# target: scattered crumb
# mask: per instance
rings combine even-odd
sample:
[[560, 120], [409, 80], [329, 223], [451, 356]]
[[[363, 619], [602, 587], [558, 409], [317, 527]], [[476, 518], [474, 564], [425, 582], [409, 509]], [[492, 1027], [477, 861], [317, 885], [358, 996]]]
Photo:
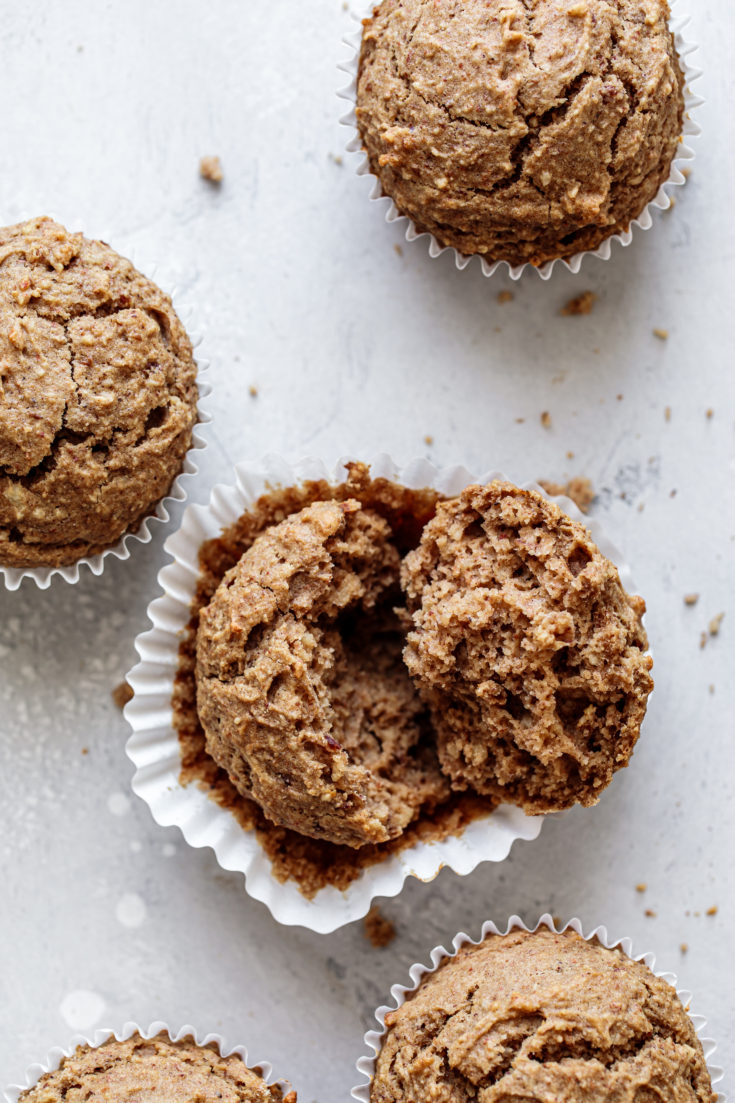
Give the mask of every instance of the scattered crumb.
[[710, 684], [708, 688], [710, 694], [714, 694], [715, 692], [715, 686], [714, 684]]
[[636, 884], [635, 888], [638, 893], [644, 893], [647, 889], [647, 883], [640, 883]]
[[349, 4], [347, 0], [343, 0], [342, 7], [343, 11], [348, 11], [349, 9]]
[[88, 755], [89, 751], [87, 747], [83, 747], [81, 750], [81, 754], [84, 756]]
[[680, 170], [686, 181], [687, 180], [688, 180], [691, 174], [691, 169], [687, 167], [685, 167]]
[[428, 434], [424, 436], [424, 443], [430, 446], [434, 443], [434, 439], [432, 435]]
[[700, 635], [700, 649], [704, 649], [706, 646], [708, 638], [707, 632], [702, 631]]
[[644, 914], [646, 917], [655, 918], [656, 916], [656, 912], [652, 909], [649, 908], [645, 910]]
[[617, 394], [616, 397], [617, 401], [622, 401], [624, 397], [623, 394]]
[[676, 497], [677, 493], [677, 489], [673, 488], [670, 492], [669, 496], [672, 498]]
[[692, 593], [684, 595], [684, 601], [685, 605], [690, 606], [694, 606], [698, 601], [699, 597], [699, 593]]
[[400, 244], [396, 243], [393, 247], [395, 252], [399, 257], [403, 257], [403, 252], [402, 248]]
[[587, 513], [595, 497], [595, 492], [589, 479], [582, 477], [574, 477], [565, 484], [555, 483], [547, 480], [539, 479], [539, 483], [550, 496], [564, 495], [570, 498], [583, 513]]
[[709, 408], [705, 411], [706, 415], [707, 420], [708, 419], [712, 419], [714, 415], [714, 410], [713, 408]]
[[286, 1094], [283, 1098], [283, 1103], [297, 1103], [297, 1092], [292, 1090]]
[[721, 625], [726, 613], [722, 612], [716, 616], [709, 622], [708, 631], [710, 636], [717, 636], [719, 633]]
[[587, 315], [591, 313], [598, 296], [589, 289], [568, 301], [561, 311], [562, 316], [572, 316]]
[[206, 156], [201, 158], [199, 166], [199, 173], [202, 178], [212, 183], [217, 184], [221, 183], [223, 179], [223, 170], [219, 156]]
[[637, 507], [637, 511], [642, 513], [645, 507], [645, 503], [644, 502], [640, 502]]
[[566, 458], [572, 460], [570, 459], [574, 459], [574, 452], [572, 451], [567, 451], [566, 454]]
[[515, 420], [517, 424], [522, 424], [526, 421], [524, 417], [517, 417]]
[[669, 422], [671, 419], [671, 415], [672, 411], [670, 406], [666, 406], [664, 412], [665, 421]]
[[335, 165], [339, 166], [343, 166], [343, 159], [342, 155], [331, 155], [332, 160]]
[[374, 948], [384, 948], [392, 942], [396, 934], [395, 925], [382, 915], [378, 906], [373, 904], [364, 920], [364, 928], [366, 936]]
[[508, 290], [503, 290], [498, 293], [497, 298], [498, 303], [502, 305], [513, 301], [514, 297], [513, 293]]
[[547, 411], [541, 413], [540, 417], [541, 425], [545, 428], [550, 430], [552, 423], [551, 414]]
[[663, 328], [655, 327], [653, 331], [654, 336], [663, 341], [667, 340], [669, 336], [669, 331]]
[[711, 917], [717, 915], [718, 911], [718, 906], [712, 906], [706, 910], [705, 915]]
[[254, 398], [258, 397], [258, 389], [256, 385], [251, 384], [248, 389], [249, 395]]
[[112, 699], [115, 704], [119, 709], [123, 709], [128, 702], [133, 698], [134, 694], [132, 689], [127, 681], [123, 681], [113, 689], [111, 693]]
[[680, 945], [680, 951], [683, 955], [687, 953], [689, 948], [687, 943], [683, 941]]

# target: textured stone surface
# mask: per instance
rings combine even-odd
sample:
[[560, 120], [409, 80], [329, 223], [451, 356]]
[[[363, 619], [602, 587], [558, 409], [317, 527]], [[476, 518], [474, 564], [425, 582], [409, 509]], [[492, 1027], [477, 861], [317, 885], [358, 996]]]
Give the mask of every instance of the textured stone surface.
[[[719, 80], [731, 61], [732, 0], [687, 5], [709, 74], [697, 162], [674, 210], [610, 261], [515, 284], [515, 301], [499, 307], [495, 294], [511, 284], [456, 271], [448, 256], [432, 261], [421, 243], [410, 245], [367, 201], [370, 185], [352, 174], [337, 119], [344, 106], [334, 97], [342, 36], [356, 26], [340, 0], [301, 6], [285, 0], [131, 1], [126, 7], [42, 0], [3, 10], [1, 78], [5, 149], [0, 165], [5, 223], [47, 210], [68, 226], [109, 241], [197, 311], [186, 328], [207, 335], [198, 352], [211, 362], [213, 427], [192, 496], [202, 502], [235, 462], [279, 449], [297, 456], [390, 451], [402, 460], [419, 453], [481, 473], [496, 466], [516, 481], [588, 475], [599, 495], [592, 509], [633, 567], [636, 588], [646, 596], [657, 683], [633, 766], [618, 775], [597, 806], [550, 818], [536, 843], [519, 845], [502, 867], [487, 862], [463, 880], [446, 870], [429, 886], [411, 880], [400, 897], [380, 903], [398, 934], [384, 951], [370, 947], [359, 923], [327, 937], [281, 927], [206, 850], [194, 852], [130, 793], [125, 721], [109, 695], [137, 659], [133, 645], [164, 561], [163, 532], [97, 579], [85, 574], [78, 585], [0, 593], [0, 792], [5, 812], [0, 858], [4, 879], [0, 955], [0, 1079], [4, 1084], [77, 1029], [161, 1018], [220, 1031], [292, 1078], [303, 1103], [347, 1100], [374, 1009], [434, 945], [516, 911], [532, 921], [545, 909], [632, 936], [636, 950], [656, 949], [658, 968], [676, 970], [720, 1046], [715, 1059], [729, 1069], [721, 1091], [733, 1094], [732, 980], [735, 808], [732, 594], [735, 503], [731, 313], [723, 308], [735, 247], [730, 209], [735, 145], [721, 140], [732, 114]], [[570, 298], [588, 287], [600, 295], [593, 315], [571, 321], [557, 313]], [[217, 192], [198, 177], [198, 159], [211, 150], [221, 155], [227, 176]], [[145, 901], [147, 916], [137, 928], [118, 922], [118, 904], [131, 892]], [[699, 631], [726, 608], [720, 635], [699, 649]], [[651, 336], [655, 326], [670, 329], [668, 343]], [[538, 425], [543, 410], [552, 413], [551, 430]], [[681, 598], [699, 592], [692, 609]]]

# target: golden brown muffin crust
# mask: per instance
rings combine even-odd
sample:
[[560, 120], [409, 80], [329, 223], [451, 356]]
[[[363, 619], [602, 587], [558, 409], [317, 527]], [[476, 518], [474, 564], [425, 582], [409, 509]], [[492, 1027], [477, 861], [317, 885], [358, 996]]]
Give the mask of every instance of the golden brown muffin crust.
[[400, 211], [444, 245], [492, 260], [537, 264], [594, 248], [612, 234], [627, 229], [667, 178], [683, 126], [683, 77], [668, 24], [667, 0], [384, 0], [365, 23], [358, 75], [357, 121], [372, 171]]
[[715, 1103], [711, 1083], [700, 1041], [674, 989], [642, 963], [630, 960], [620, 949], [609, 950], [570, 931], [560, 934], [541, 927], [537, 932], [514, 931], [505, 936], [490, 936], [478, 946], [466, 946], [423, 981], [400, 1008], [386, 1015], [386, 1029], [371, 1088], [372, 1103], [570, 1103]]
[[595, 802], [617, 769], [627, 765], [637, 739], [652, 684], [646, 636], [641, 623], [645, 603], [624, 591], [615, 566], [600, 553], [586, 529], [538, 493], [496, 481], [486, 486], [470, 486], [454, 499], [439, 504], [434, 518], [425, 526], [420, 545], [403, 560], [402, 579], [413, 621], [404, 655], [409, 672], [431, 705], [442, 768], [459, 788], [469, 786], [535, 813]]
[[[283, 1092], [276, 1086], [268, 1086], [258, 1071], [249, 1069], [238, 1055], [222, 1057], [214, 1046], [198, 1046], [191, 1040], [172, 1042], [164, 1032], [147, 1041], [137, 1033], [124, 1042], [111, 1040], [96, 1048], [82, 1045], [55, 1070], [44, 1075], [34, 1087], [21, 1094], [20, 1098], [28, 1103], [126, 1103], [131, 1100], [161, 1103], [281, 1103]], [[295, 1094], [289, 1093], [288, 1099], [295, 1103]]]
[[196, 419], [196, 368], [189, 339], [171, 305], [170, 299], [106, 244], [69, 233], [50, 219], [40, 218], [0, 230], [0, 563], [12, 567], [61, 566], [110, 546], [153, 510], [180, 471]]
[[423, 805], [447, 796], [450, 788], [440, 773], [430, 738], [425, 708], [401, 663], [402, 636], [392, 609], [391, 596], [398, 597], [399, 556], [387, 521], [355, 500], [316, 502], [260, 535], [234, 568], [226, 574], [208, 607], [201, 611], [197, 643], [197, 705], [209, 752], [244, 796], [253, 797], [272, 821], [308, 836], [355, 847], [386, 841], [400, 834]]

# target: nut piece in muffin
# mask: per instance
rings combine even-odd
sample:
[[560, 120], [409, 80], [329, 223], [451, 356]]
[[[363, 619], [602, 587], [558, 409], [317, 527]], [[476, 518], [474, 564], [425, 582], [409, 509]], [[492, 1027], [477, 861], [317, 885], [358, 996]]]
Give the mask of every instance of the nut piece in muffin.
[[363, 145], [383, 191], [418, 228], [465, 255], [480, 254], [489, 261], [539, 264], [596, 248], [609, 236], [627, 229], [667, 179], [682, 131], [684, 79], [668, 22], [667, 0], [384, 0], [365, 23], [359, 65], [356, 114]]
[[46, 217], [0, 229], [0, 564], [13, 567], [64, 566], [112, 545], [153, 511], [180, 471], [196, 420], [196, 369], [191, 344], [167, 296], [106, 244], [70, 232]]
[[563, 1101], [567, 1103], [606, 1103], [617, 1101], [670, 1100], [674, 1103], [714, 1103], [715, 1097], [700, 1041], [676, 991], [641, 962], [632, 961], [619, 949], [608, 949], [569, 930], [560, 934], [542, 927], [533, 933], [517, 930], [503, 936], [489, 936], [479, 946], [468, 945], [430, 974], [400, 1008], [385, 1015], [386, 1028], [371, 1087], [371, 1103], [423, 1103], [427, 1100], [490, 1103]]
[[355, 847], [397, 838], [423, 807], [447, 796], [450, 788], [438, 767], [425, 707], [400, 659], [404, 640], [392, 605], [399, 599], [400, 557], [385, 519], [355, 500], [315, 502], [262, 533], [223, 579], [208, 606], [201, 611], [197, 637], [197, 707], [209, 754], [227, 773], [240, 794], [253, 799], [272, 822], [311, 837]]
[[595, 803], [615, 771], [627, 765], [636, 743], [652, 684], [646, 634], [642, 626], [643, 599], [626, 594], [614, 565], [603, 556], [585, 529], [538, 493], [495, 481], [487, 486], [469, 486], [456, 498], [439, 504], [434, 518], [425, 526], [420, 545], [403, 560], [402, 579], [412, 620], [404, 655], [408, 670], [431, 706], [441, 765], [457, 788], [470, 787], [536, 813]]
[[[64, 1058], [59, 1068], [42, 1076], [36, 1085], [21, 1094], [20, 1099], [31, 1103], [127, 1103], [131, 1100], [149, 1099], [161, 1103], [281, 1103], [284, 1095], [278, 1086], [267, 1086], [258, 1069], [249, 1069], [238, 1054], [222, 1057], [214, 1045], [199, 1046], [191, 1038], [173, 1042], [165, 1032], [147, 1040], [137, 1033], [124, 1041], [110, 1040], [98, 1047], [80, 1045], [72, 1056]], [[288, 1103], [295, 1103], [295, 1093], [288, 1093]]]

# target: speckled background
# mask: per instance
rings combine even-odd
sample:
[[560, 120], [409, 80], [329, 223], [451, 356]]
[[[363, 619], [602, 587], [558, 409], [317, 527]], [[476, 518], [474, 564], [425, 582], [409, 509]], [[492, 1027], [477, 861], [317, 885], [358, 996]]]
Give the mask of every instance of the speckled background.
[[[454, 270], [449, 256], [430, 262], [423, 244], [408, 245], [367, 200], [369, 181], [355, 179], [338, 122], [340, 39], [353, 23], [341, 0], [305, 5], [280, 1], [38, 2], [32, 5], [0, 4], [0, 193], [4, 222], [44, 212], [111, 242], [193, 306], [212, 368], [214, 426], [192, 496], [202, 501], [235, 461], [273, 451], [326, 457], [388, 450], [402, 461], [419, 454], [480, 469], [497, 466], [519, 480], [587, 475], [599, 493], [594, 508], [628, 559], [648, 603], [657, 687], [633, 765], [616, 779], [597, 807], [549, 821], [536, 844], [519, 844], [503, 866], [484, 866], [462, 881], [447, 871], [428, 887], [414, 882], [383, 910], [397, 923], [398, 937], [386, 950], [372, 950], [359, 923], [327, 938], [279, 926], [207, 852], [189, 850], [175, 830], [161, 830], [130, 791], [125, 722], [109, 695], [134, 660], [133, 637], [145, 627], [165, 534], [73, 588], [0, 590], [0, 798], [3, 810], [0, 969], [0, 1084], [20, 1078], [27, 1064], [80, 1029], [160, 1018], [220, 1031], [291, 1078], [303, 1103], [346, 1100], [373, 1009], [435, 943], [515, 911], [530, 920], [546, 909], [629, 935], [692, 988], [726, 1068], [735, 1059], [732, 920], [734, 911], [735, 446], [731, 295], [735, 226], [728, 215], [735, 172], [728, 35], [734, 20], [729, 0], [697, 5], [689, 34], [701, 44], [703, 134], [690, 182], [654, 227], [607, 263], [588, 262], [579, 277], [524, 278], [506, 306], [495, 298], [511, 282]], [[219, 191], [198, 178], [199, 157], [219, 153], [227, 175]], [[566, 299], [590, 288], [600, 297], [588, 317], [560, 317]], [[723, 611], [721, 631], [700, 649], [700, 633]]]

